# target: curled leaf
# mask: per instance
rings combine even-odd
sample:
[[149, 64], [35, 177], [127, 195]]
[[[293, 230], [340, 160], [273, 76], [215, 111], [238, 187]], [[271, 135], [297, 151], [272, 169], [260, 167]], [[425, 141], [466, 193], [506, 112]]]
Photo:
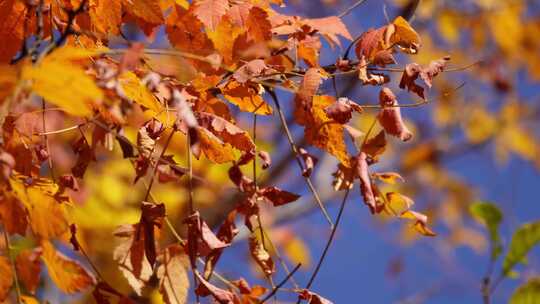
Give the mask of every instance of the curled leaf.
[[412, 134], [404, 123], [401, 116], [401, 112], [396, 98], [390, 89], [385, 87], [381, 91], [379, 97], [380, 101], [381, 109], [378, 115], [378, 119], [380, 123], [388, 134], [395, 136], [399, 138], [403, 141], [407, 141], [411, 139], [413, 135]]

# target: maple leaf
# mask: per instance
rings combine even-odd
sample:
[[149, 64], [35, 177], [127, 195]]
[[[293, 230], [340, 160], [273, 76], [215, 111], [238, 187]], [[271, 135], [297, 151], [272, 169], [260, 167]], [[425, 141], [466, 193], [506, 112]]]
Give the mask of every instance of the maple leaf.
[[81, 53], [75, 48], [66, 46], [46, 57], [38, 65], [23, 65], [21, 79], [30, 81], [30, 88], [37, 94], [41, 96], [47, 101], [60, 107], [69, 114], [76, 116], [91, 116], [93, 103], [100, 103], [103, 97], [103, 93], [91, 77], [86, 74], [83, 69], [71, 63], [69, 60], [80, 59]]
[[166, 248], [158, 258], [160, 265], [156, 271], [157, 277], [159, 280], [159, 292], [162, 294], [164, 302], [168, 304], [182, 304], [187, 302], [187, 297], [189, 286], [189, 281], [186, 267], [188, 267], [189, 262], [187, 257], [181, 248], [177, 245], [173, 245]]
[[197, 17], [205, 26], [211, 30], [215, 30], [221, 21], [222, 17], [226, 14], [230, 7], [228, 0], [195, 0], [194, 3], [194, 13]]
[[13, 283], [13, 272], [8, 258], [4, 256], [0, 256], [0, 273], [2, 273], [2, 276], [0, 276], [0, 301], [2, 301], [6, 300], [9, 294], [9, 292]]
[[[68, 223], [66, 218], [66, 214], [63, 203], [59, 202], [57, 194], [59, 187], [48, 179], [40, 178], [35, 179], [17, 174], [14, 174], [9, 181], [14, 194], [17, 198], [25, 207], [28, 213], [28, 219], [31, 228], [34, 233], [42, 238], [47, 239], [60, 236], [68, 230]], [[31, 181], [31, 184], [26, 184], [27, 181]]]
[[167, 17], [166, 23], [166, 31], [168, 39], [175, 48], [186, 51], [192, 51], [200, 54], [209, 55], [209, 50], [213, 50], [212, 42], [207, 35], [201, 35], [202, 22], [194, 15], [193, 9], [188, 10], [184, 9], [177, 5]]
[[82, 291], [95, 284], [95, 279], [90, 272], [77, 262], [69, 258], [57, 251], [51, 243], [47, 241], [43, 241], [41, 245], [43, 252], [41, 256], [47, 268], [49, 275], [58, 288], [64, 292], [69, 293], [74, 293]]

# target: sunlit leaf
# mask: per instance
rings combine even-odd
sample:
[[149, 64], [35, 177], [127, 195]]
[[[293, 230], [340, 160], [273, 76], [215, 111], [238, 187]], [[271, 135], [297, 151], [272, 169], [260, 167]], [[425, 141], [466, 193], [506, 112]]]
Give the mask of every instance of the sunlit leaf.
[[540, 242], [540, 222], [533, 222], [524, 224], [514, 232], [511, 241], [509, 245], [507, 254], [504, 259], [503, 264], [502, 270], [504, 275], [509, 275], [513, 269], [516, 264], [521, 263], [526, 263], [526, 257], [528, 253], [534, 246]]

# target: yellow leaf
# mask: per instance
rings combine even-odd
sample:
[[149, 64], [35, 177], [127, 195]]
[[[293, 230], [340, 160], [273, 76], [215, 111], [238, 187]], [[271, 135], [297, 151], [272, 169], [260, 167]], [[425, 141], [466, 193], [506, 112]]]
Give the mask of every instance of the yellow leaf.
[[311, 258], [308, 247], [303, 240], [297, 237], [293, 236], [286, 240], [283, 245], [284, 251], [285, 254], [292, 263], [296, 265], [300, 263], [308, 268], [311, 263]]
[[42, 62], [61, 62], [65, 64], [69, 64], [68, 61], [81, 60], [90, 58], [101, 54], [109, 50], [105, 47], [87, 48], [77, 47], [69, 45], [62, 46], [64, 47], [56, 49], [51, 53], [44, 58]]
[[505, 52], [512, 54], [513, 53], [522, 52], [518, 42], [523, 39], [522, 20], [521, 16], [523, 10], [521, 5], [502, 4], [502, 9], [496, 11], [489, 16], [488, 22], [488, 26], [491, 30], [491, 33], [495, 42], [498, 46], [501, 49]]
[[206, 157], [213, 162], [219, 164], [229, 162], [234, 160], [234, 153], [232, 148], [230, 144], [224, 143], [212, 133], [206, 129], [198, 126], [197, 130], [198, 138], [200, 142], [201, 148]]
[[189, 2], [186, 0], [175, 0], [175, 3], [180, 6], [184, 8], [184, 9], [188, 9], [189, 7]]
[[41, 244], [43, 250], [42, 259], [47, 267], [49, 276], [59, 289], [67, 293], [74, 293], [82, 291], [95, 283], [94, 277], [83, 267], [77, 262], [56, 251], [53, 245], [47, 241], [43, 241]]
[[103, 97], [103, 93], [99, 87], [95, 84], [93, 79], [81, 68], [66, 60], [71, 60], [85, 58], [94, 53], [94, 51], [69, 47], [64, 47], [46, 57], [42, 62], [35, 66], [29, 65], [25, 65], [22, 70], [22, 79], [30, 82], [31, 89], [37, 94], [41, 96], [47, 101], [60, 107], [69, 114], [76, 116], [90, 116], [92, 113], [91, 107], [92, 103], [99, 103]]
[[39, 304], [39, 301], [35, 298], [30, 296], [22, 295], [21, 298], [21, 302], [24, 304]]
[[488, 113], [485, 108], [480, 106], [476, 107], [469, 111], [470, 115], [469, 114], [464, 128], [464, 132], [468, 140], [472, 143], [479, 143], [483, 142], [488, 139], [494, 135], [497, 128], [497, 121], [492, 114]]
[[437, 24], [438, 30], [444, 39], [451, 43], [456, 43], [460, 36], [460, 16], [456, 13], [451, 11], [443, 10], [437, 19]]
[[269, 115], [273, 113], [272, 109], [264, 100], [259, 94], [256, 87], [249, 83], [241, 84], [235, 81], [230, 81], [227, 85], [223, 90], [223, 94], [226, 99], [230, 102], [238, 106], [242, 111], [254, 113], [260, 115]]
[[394, 20], [392, 24], [395, 28], [395, 32], [393, 34], [390, 39], [391, 44], [396, 44], [401, 46], [405, 48], [404, 51], [411, 53], [416, 53], [419, 46], [421, 42], [420, 37], [418, 34], [403, 17], [399, 16]]
[[[207, 36], [212, 42], [215, 48], [223, 58], [223, 59], [226, 64], [230, 64], [233, 58], [233, 49], [236, 38], [242, 34], [245, 30], [235, 25], [226, 18], [224, 18], [218, 25], [215, 30], [207, 29]], [[228, 39], [224, 39], [225, 36]]]
[[414, 203], [414, 201], [408, 197], [399, 193], [395, 192], [386, 193], [386, 197], [387, 203], [385, 207], [387, 211], [395, 216], [399, 216], [410, 209]]
[[[32, 178], [24, 176], [15, 173], [10, 180], [10, 184], [16, 197], [21, 201], [26, 208], [28, 213], [29, 221], [32, 230], [36, 235], [45, 239], [49, 239], [54, 237], [58, 237], [68, 230], [68, 222], [66, 218], [66, 213], [63, 203], [59, 202], [55, 196], [58, 190], [58, 186], [47, 179], [41, 178]], [[26, 181], [31, 181], [30, 185], [26, 184]]]
[[131, 100], [137, 103], [142, 106], [151, 110], [156, 114], [162, 112], [162, 107], [158, 100], [140, 80], [133, 72], [127, 71], [122, 74], [119, 78], [119, 82], [125, 95]]
[[325, 108], [335, 102], [334, 97], [328, 96], [317, 95], [313, 97], [312, 113], [312, 117], [308, 117], [305, 130], [305, 134], [307, 142], [332, 154], [346, 167], [350, 167], [350, 160], [345, 142], [343, 125], [335, 122], [326, 115]]

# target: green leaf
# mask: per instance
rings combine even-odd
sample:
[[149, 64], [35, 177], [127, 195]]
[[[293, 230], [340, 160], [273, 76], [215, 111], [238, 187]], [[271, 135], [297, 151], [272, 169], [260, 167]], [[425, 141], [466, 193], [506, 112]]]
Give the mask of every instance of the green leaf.
[[502, 220], [502, 213], [499, 208], [495, 205], [490, 203], [484, 202], [477, 202], [470, 205], [469, 210], [471, 214], [477, 221], [486, 226], [488, 230], [491, 243], [491, 259], [494, 260], [499, 256], [502, 250], [502, 246], [498, 230], [500, 223]]
[[510, 304], [534, 304], [540, 302], [540, 277], [535, 277], [530, 279], [524, 284], [517, 288], [510, 300]]
[[514, 234], [511, 241], [508, 252], [503, 263], [503, 273], [506, 277], [517, 263], [526, 263], [526, 256], [531, 249], [540, 241], [540, 221], [532, 223], [527, 223], [521, 226]]

